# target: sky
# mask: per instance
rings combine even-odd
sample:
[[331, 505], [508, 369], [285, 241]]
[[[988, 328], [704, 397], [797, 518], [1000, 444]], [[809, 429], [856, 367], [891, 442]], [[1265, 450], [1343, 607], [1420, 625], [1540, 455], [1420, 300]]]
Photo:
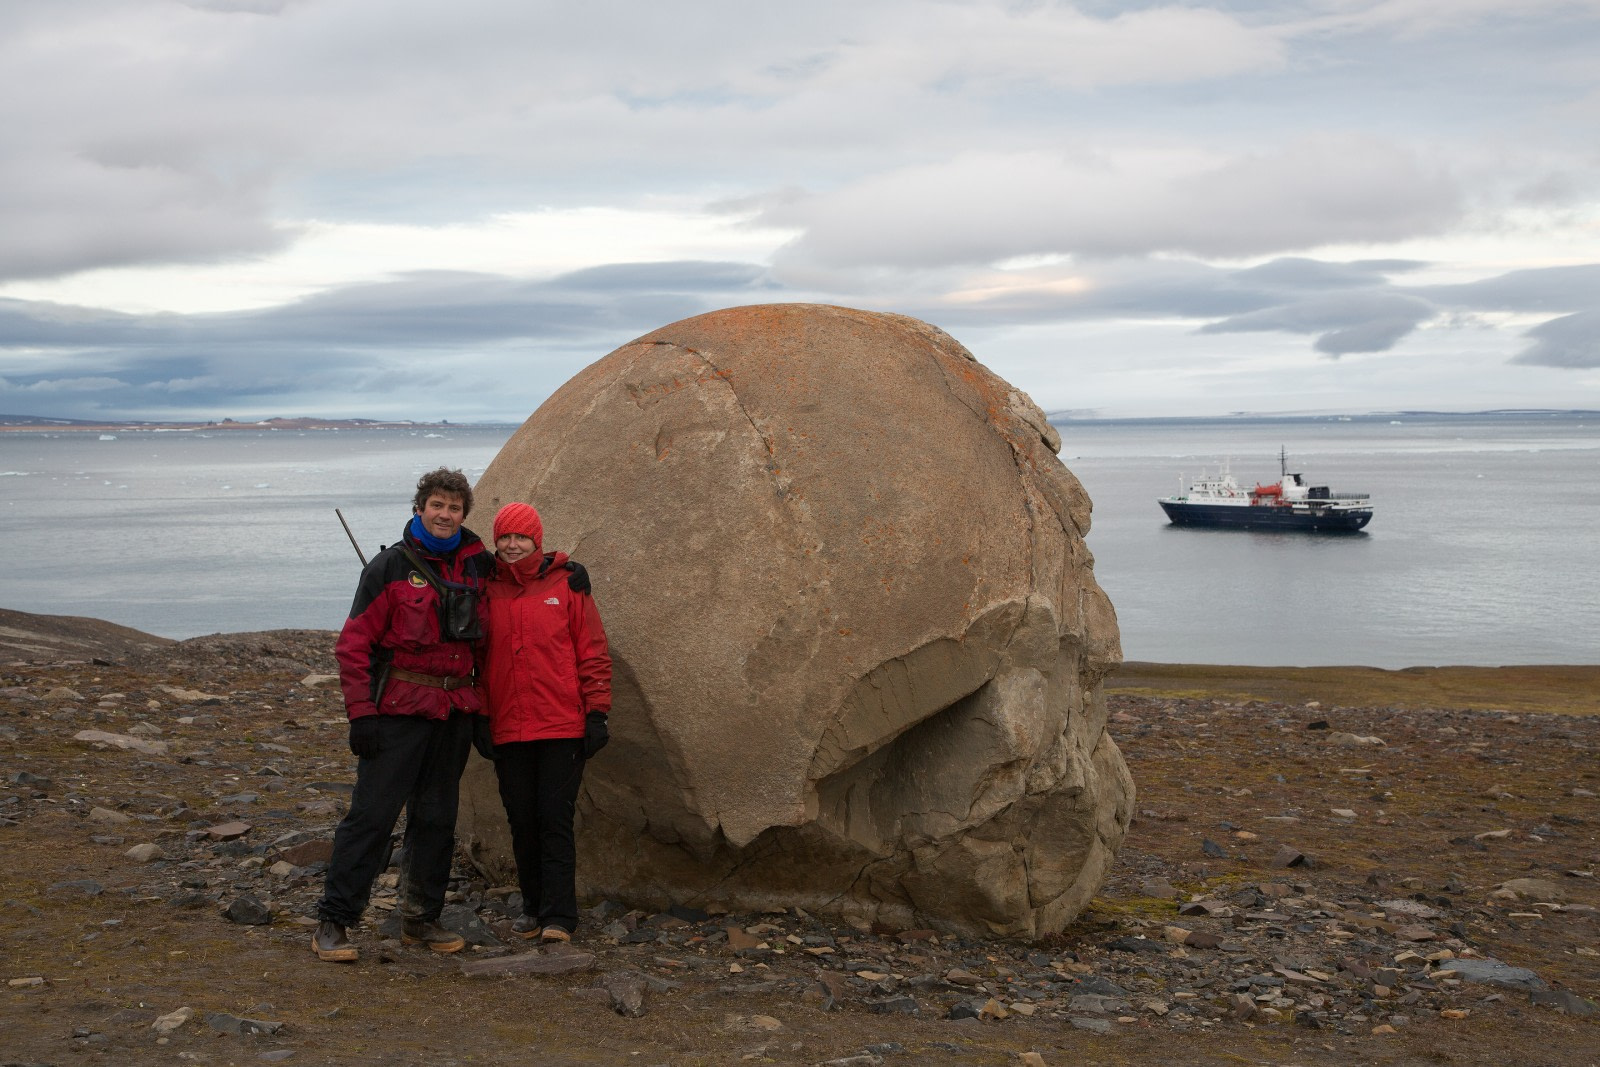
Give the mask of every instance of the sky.
[[633, 338], [682, 318], [730, 305], [805, 300], [914, 315], [944, 329], [1060, 418], [1600, 406], [1600, 0], [1248, 0], [1172, 3], [945, 0], [730, 0], [545, 2], [534, 0], [5, 0], [0, 18], [0, 414], [97, 420], [197, 420], [296, 417], [520, 422], [576, 371]]

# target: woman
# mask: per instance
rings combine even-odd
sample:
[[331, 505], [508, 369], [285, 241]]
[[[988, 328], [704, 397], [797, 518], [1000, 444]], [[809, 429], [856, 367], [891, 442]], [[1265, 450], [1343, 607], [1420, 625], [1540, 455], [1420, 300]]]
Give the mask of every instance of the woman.
[[561, 552], [542, 552], [542, 523], [534, 507], [516, 501], [501, 508], [494, 521], [495, 572], [488, 585], [488, 636], [484, 672], [499, 790], [509, 821], [524, 910], [511, 929], [522, 938], [569, 942], [576, 925], [574, 810], [585, 761], [608, 742], [611, 666], [605, 633], [583, 569]]

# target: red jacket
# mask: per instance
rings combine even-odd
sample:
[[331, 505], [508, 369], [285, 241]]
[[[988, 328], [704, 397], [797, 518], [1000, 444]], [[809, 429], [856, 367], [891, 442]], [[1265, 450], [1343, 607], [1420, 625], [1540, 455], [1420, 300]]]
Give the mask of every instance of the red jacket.
[[[383, 685], [381, 703], [374, 703], [373, 681], [387, 666], [436, 677], [471, 677], [478, 662], [472, 642], [442, 642], [438, 611], [439, 593], [415, 569], [397, 545], [384, 549], [364, 568], [350, 613], [335, 646], [347, 714], [352, 719], [375, 714], [419, 715], [432, 719], [446, 719], [452, 710], [482, 711], [481, 689], [472, 685], [450, 690], [392, 678]], [[462, 528], [459, 547], [442, 557], [433, 555], [407, 534], [402, 535], [415, 553], [434, 568], [435, 574], [447, 581], [481, 588], [495, 562], [474, 533]]]
[[612, 663], [599, 613], [591, 594], [570, 589], [566, 553], [529, 555], [511, 565], [498, 560], [488, 588], [488, 629], [484, 671], [486, 694], [494, 744], [584, 736], [587, 712], [610, 712]]

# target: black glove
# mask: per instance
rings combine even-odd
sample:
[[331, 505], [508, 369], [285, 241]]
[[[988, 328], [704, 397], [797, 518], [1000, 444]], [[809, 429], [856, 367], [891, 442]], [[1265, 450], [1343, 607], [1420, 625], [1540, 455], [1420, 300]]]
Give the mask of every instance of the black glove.
[[583, 754], [585, 759], [591, 758], [609, 742], [608, 713], [593, 711], [587, 713], [583, 741]]
[[472, 726], [472, 742], [477, 751], [484, 759], [492, 761], [496, 759], [498, 754], [492, 740], [492, 734], [490, 720], [486, 715], [474, 715]]
[[381, 748], [381, 734], [378, 716], [372, 715], [354, 719], [350, 721], [349, 744], [351, 752], [358, 757], [367, 758], [376, 756]]
[[570, 591], [577, 593], [588, 593], [591, 588], [590, 580], [587, 571], [582, 564], [572, 560], [564, 562], [564, 567], [570, 572], [567, 580]]

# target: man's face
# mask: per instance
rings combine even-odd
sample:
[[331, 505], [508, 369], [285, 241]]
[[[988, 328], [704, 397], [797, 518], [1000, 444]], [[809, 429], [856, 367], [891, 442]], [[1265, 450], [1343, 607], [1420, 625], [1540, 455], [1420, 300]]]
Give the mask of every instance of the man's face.
[[418, 514], [425, 529], [434, 537], [447, 540], [455, 536], [460, 527], [465, 516], [463, 500], [459, 495], [441, 492], [432, 494], [428, 497]]

